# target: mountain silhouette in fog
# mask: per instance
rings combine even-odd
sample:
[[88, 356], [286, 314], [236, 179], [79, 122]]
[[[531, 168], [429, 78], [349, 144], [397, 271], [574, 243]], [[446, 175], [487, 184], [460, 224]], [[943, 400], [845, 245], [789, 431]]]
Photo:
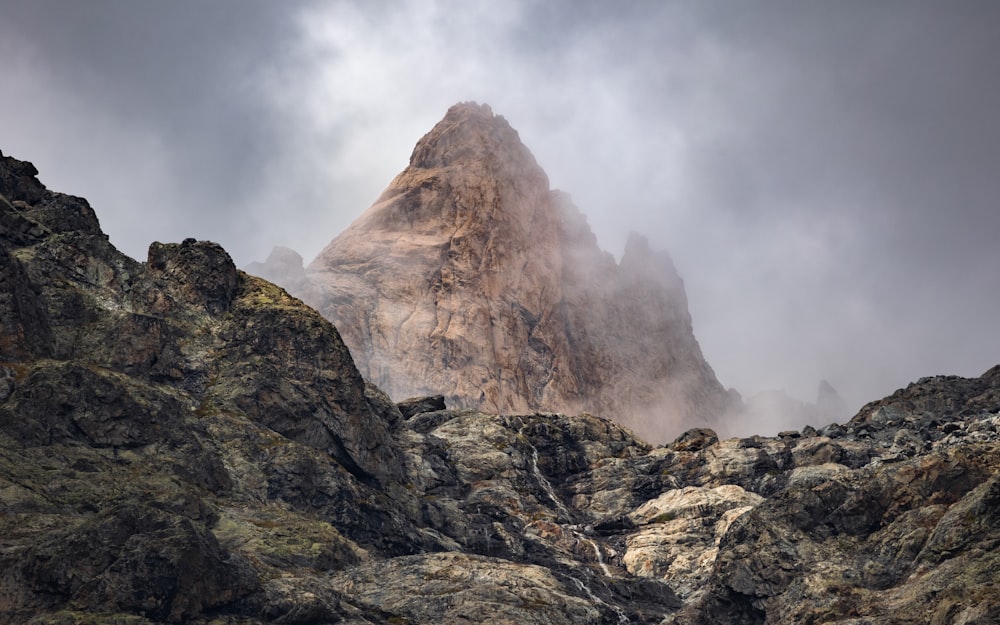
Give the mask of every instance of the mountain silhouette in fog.
[[564, 193], [550, 189], [547, 176], [509, 123], [484, 104], [456, 104], [415, 146], [408, 167], [394, 179], [373, 205], [327, 245], [303, 274], [285, 251], [247, 269], [282, 283], [309, 302], [338, 327], [363, 374], [395, 398], [444, 393], [449, 405], [506, 413], [541, 411], [605, 414], [653, 441], [668, 440], [687, 427], [717, 423], [732, 402], [703, 356], [694, 335], [683, 283], [667, 253], [652, 251], [643, 236], [631, 235], [620, 263], [600, 248], [586, 220]]

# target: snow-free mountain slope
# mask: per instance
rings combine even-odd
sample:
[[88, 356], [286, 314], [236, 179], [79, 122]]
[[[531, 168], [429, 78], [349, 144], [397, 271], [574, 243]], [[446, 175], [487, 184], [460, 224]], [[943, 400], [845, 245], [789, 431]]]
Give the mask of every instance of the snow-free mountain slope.
[[651, 440], [666, 440], [689, 426], [721, 418], [731, 401], [706, 362], [694, 337], [682, 282], [668, 256], [652, 251], [641, 237], [633, 235], [619, 264], [600, 248], [586, 221], [565, 194], [550, 189], [545, 174], [508, 122], [485, 105], [458, 104], [416, 145], [407, 168], [395, 178], [377, 201], [323, 250], [307, 269], [318, 294], [303, 294], [338, 327], [363, 373], [395, 398], [443, 392], [450, 404], [503, 413], [543, 410], [575, 413], [587, 411], [620, 421]]

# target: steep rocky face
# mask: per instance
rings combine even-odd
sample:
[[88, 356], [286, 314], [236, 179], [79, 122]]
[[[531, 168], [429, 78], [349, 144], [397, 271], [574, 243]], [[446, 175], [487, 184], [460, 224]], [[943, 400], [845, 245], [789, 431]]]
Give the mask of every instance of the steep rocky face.
[[[925, 378], [883, 400], [869, 404], [844, 427], [836, 425], [783, 440], [791, 454], [775, 474], [780, 486], [765, 501], [737, 519], [719, 542], [716, 563], [704, 593], [670, 618], [673, 623], [992, 623], [1000, 619], [1000, 603], [997, 599], [1000, 533], [997, 511], [1000, 409], [1000, 366], [975, 379], [948, 377]], [[774, 442], [761, 441], [763, 449], [774, 449]]]
[[[16, 229], [3, 241], [3, 280], [12, 295], [5, 300], [1, 357], [16, 362], [32, 362], [39, 358], [78, 362], [156, 382], [174, 384], [202, 399], [216, 396], [275, 426], [289, 402], [305, 394], [317, 410], [309, 424], [284, 425], [316, 446], [340, 452], [340, 459], [369, 476], [381, 475], [396, 463], [372, 450], [384, 449], [385, 430], [361, 418], [368, 408], [363, 381], [335, 330], [317, 315], [301, 307], [291, 311], [259, 281], [240, 274], [226, 252], [216, 244], [187, 240], [180, 244], [151, 244], [147, 263], [139, 264], [119, 253], [109, 243], [85, 200], [47, 191], [31, 176], [32, 165], [4, 157], [5, 175], [0, 179], [2, 196], [28, 199], [3, 200], [5, 236], [8, 222]], [[311, 381], [308, 393], [296, 393], [304, 378]]]
[[503, 413], [542, 410], [607, 414], [655, 441], [677, 434], [683, 425], [721, 416], [730, 400], [702, 356], [692, 330], [683, 285], [668, 257], [652, 252], [640, 237], [631, 238], [620, 264], [600, 249], [584, 218], [561, 193], [549, 190], [547, 178], [509, 124], [484, 105], [462, 104], [451, 108], [443, 120], [416, 145], [408, 166], [369, 209], [320, 253], [307, 270], [319, 293], [303, 294], [340, 329], [363, 373], [395, 398], [444, 392], [450, 404]]
[[223, 249], [209, 242], [155, 243], [143, 264], [123, 256], [108, 243], [86, 201], [45, 190], [29, 164], [0, 156], [0, 557], [0, 622], [36, 625], [166, 625], [524, 623], [756, 625], [798, 623], [967, 625], [1000, 621], [1000, 365], [978, 378], [928, 377], [866, 407], [848, 422], [768, 437], [720, 439], [710, 428], [691, 429], [667, 446], [652, 447], [609, 419], [541, 413], [505, 415], [446, 408], [440, 395], [393, 404], [381, 390], [361, 378], [334, 326], [281, 289], [237, 271]]
[[[370, 493], [371, 507], [386, 509], [403, 471], [400, 451], [389, 439], [402, 416], [389, 401], [366, 386], [335, 329], [319, 315], [274, 286], [240, 273], [219, 245], [191, 240], [178, 244], [153, 244], [145, 264], [123, 256], [109, 244], [86, 200], [45, 190], [31, 164], [0, 155], [0, 480], [3, 546], [0, 553], [0, 620], [24, 622], [30, 614], [60, 609], [145, 614], [151, 619], [180, 622], [260, 590], [259, 572], [221, 545], [212, 530], [227, 505], [282, 489], [282, 476], [245, 483], [239, 468], [265, 466], [278, 451], [271, 436], [297, 443], [301, 458], [294, 462], [299, 472], [309, 472], [310, 455], [329, 473], [324, 487]], [[353, 505], [336, 514], [359, 535], [371, 532], [365, 506]], [[381, 548], [410, 550], [421, 541], [402, 534], [378, 542]], [[253, 440], [241, 454], [229, 451], [246, 437]]]

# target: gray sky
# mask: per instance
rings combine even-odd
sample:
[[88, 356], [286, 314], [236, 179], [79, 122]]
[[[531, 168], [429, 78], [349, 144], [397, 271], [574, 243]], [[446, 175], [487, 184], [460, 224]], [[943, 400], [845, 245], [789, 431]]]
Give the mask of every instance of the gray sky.
[[590, 2], [565, 0], [272, 2], [261, 0], [91, 0], [0, 0], [0, 151], [35, 163], [49, 188], [88, 197], [115, 245], [141, 260], [152, 240], [177, 241], [190, 236], [221, 242], [241, 265], [265, 258], [273, 244], [291, 245], [309, 259], [367, 207], [407, 162], [414, 143], [458, 100], [484, 101], [509, 120], [550, 176], [551, 186], [569, 191], [607, 250], [619, 255], [628, 231], [637, 230], [671, 253], [687, 287], [697, 338], [721, 381], [745, 394], [775, 388], [812, 401], [819, 380], [826, 377], [855, 409], [923, 375], [950, 373], [973, 376], [1000, 362], [1000, 122], [1000, 3], [989, 1], [710, 1]]

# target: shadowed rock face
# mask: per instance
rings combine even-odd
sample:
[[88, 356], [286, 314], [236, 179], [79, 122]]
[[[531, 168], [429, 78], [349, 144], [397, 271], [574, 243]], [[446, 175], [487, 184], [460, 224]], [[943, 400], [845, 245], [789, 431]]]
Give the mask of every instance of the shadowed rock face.
[[307, 269], [317, 291], [309, 300], [338, 327], [363, 373], [395, 398], [444, 392], [450, 405], [507, 413], [539, 410], [598, 413], [614, 418], [654, 441], [678, 434], [687, 425], [721, 417], [729, 399], [702, 356], [692, 330], [684, 288], [668, 256], [652, 252], [642, 237], [632, 236], [620, 264], [600, 249], [585, 220], [564, 194], [550, 190], [546, 176], [510, 125], [484, 105], [458, 104], [415, 147], [408, 166], [369, 209], [326, 247]]
[[667, 446], [652, 447], [615, 422], [593, 416], [540, 413], [501, 415], [445, 407], [439, 395], [393, 404], [378, 387], [363, 380], [333, 325], [278, 287], [239, 272], [219, 245], [195, 241], [153, 245], [144, 264], [121, 255], [108, 243], [85, 201], [45, 190], [29, 164], [0, 155], [0, 555], [0, 622], [39, 625], [207, 625], [435, 623], [700, 624], [834, 623], [859, 625], [994, 623], [1000, 621], [1000, 366], [978, 378], [928, 377], [866, 407], [847, 423], [765, 437], [721, 439], [708, 427], [689, 431]]

